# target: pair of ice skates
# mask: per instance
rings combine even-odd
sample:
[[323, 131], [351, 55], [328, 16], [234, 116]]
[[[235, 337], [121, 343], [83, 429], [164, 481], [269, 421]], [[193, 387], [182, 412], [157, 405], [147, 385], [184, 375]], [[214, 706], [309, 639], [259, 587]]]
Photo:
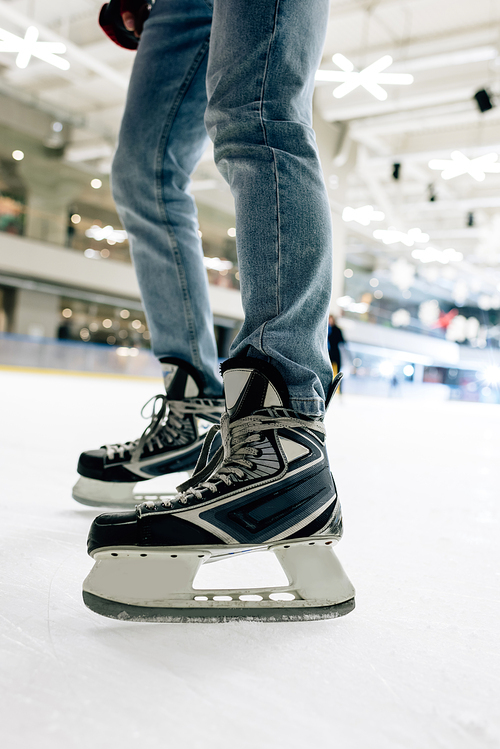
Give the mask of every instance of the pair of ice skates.
[[[115, 618], [137, 621], [187, 621], [239, 619], [278, 620], [317, 619], [340, 616], [354, 609], [354, 590], [332, 549], [342, 536], [341, 511], [326, 452], [323, 421], [304, 418], [290, 409], [288, 390], [278, 370], [259, 358], [229, 359], [222, 367], [225, 398], [205, 398], [197, 372], [184, 362], [167, 360], [171, 373], [166, 396], [157, 396], [158, 410], [153, 413], [151, 423], [139, 440], [83, 453], [78, 464], [80, 476], [72, 496], [83, 504], [123, 507], [137, 505], [133, 511], [97, 516], [90, 530], [87, 548], [95, 563], [83, 586], [84, 603], [98, 613]], [[192, 587], [200, 565], [247, 552], [272, 551], [289, 579], [287, 586], [226, 590], [199, 590]], [[194, 474], [172, 495], [133, 495], [134, 484], [157, 475], [194, 469]], [[199, 427], [202, 421], [215, 423], [203, 440]], [[342, 375], [336, 377], [328, 401], [332, 397]]]

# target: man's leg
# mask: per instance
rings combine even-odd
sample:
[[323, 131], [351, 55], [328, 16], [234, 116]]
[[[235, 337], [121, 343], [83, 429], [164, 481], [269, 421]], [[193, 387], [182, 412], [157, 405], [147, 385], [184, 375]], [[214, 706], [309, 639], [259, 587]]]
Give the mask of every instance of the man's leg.
[[203, 120], [206, 104], [205, 79], [211, 20], [211, 9], [204, 0], [157, 0], [144, 27], [133, 71], [112, 174], [113, 192], [118, 211], [129, 236], [132, 253], [151, 332], [153, 349], [158, 358], [174, 357], [189, 363], [200, 373], [206, 395], [219, 395], [221, 391], [220, 379], [216, 371], [217, 363], [213, 326], [208, 297], [208, 285], [198, 227], [195, 203], [189, 192], [190, 177], [208, 142]]
[[268, 359], [283, 375], [290, 394], [292, 407], [300, 413], [315, 416], [323, 414], [325, 395], [331, 382], [332, 374], [326, 347], [328, 309], [331, 291], [332, 244], [330, 211], [312, 128], [312, 98], [315, 71], [320, 60], [328, 16], [329, 0], [253, 0], [215, 0], [207, 79], [209, 101], [206, 118], [209, 134], [214, 143], [216, 164], [229, 184], [235, 200], [238, 257], [245, 322], [230, 351], [233, 357], [243, 354]]
[[194, 202], [188, 191], [190, 177], [208, 141], [203, 119], [206, 105], [205, 80], [211, 18], [211, 10], [203, 0], [157, 0], [143, 31], [135, 63], [113, 171], [113, 186], [116, 203], [129, 237], [152, 337], [153, 349], [162, 362], [168, 401], [163, 394], [156, 397], [150, 424], [139, 439], [111, 444], [82, 453], [78, 465], [79, 479], [73, 490], [73, 497], [84, 504], [126, 506], [137, 504], [134, 486], [158, 475], [173, 474], [195, 468], [203, 440], [200, 421], [218, 423], [223, 407], [221, 382], [216, 370], [217, 362], [206, 276]]

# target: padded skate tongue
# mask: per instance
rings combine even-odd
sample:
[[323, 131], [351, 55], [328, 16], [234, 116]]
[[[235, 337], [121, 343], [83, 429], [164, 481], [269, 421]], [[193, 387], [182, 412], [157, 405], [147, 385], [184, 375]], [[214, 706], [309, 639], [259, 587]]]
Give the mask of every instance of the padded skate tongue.
[[220, 366], [223, 377], [226, 406], [231, 421], [250, 415], [261, 408], [278, 407], [290, 408], [288, 390], [282, 376], [275, 367], [263, 360], [249, 357], [228, 359]]
[[184, 398], [195, 397], [202, 395], [203, 388], [199, 374], [195, 368], [188, 363], [176, 358], [161, 358], [160, 362], [162, 369], [166, 392], [170, 400], [183, 400]]

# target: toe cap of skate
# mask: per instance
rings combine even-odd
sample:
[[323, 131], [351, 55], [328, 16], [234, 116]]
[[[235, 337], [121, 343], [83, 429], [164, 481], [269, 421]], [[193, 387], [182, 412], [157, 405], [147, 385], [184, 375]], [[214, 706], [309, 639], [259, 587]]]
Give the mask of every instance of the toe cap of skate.
[[110, 463], [106, 460], [107, 451], [103, 448], [91, 450], [82, 453], [79, 458], [77, 470], [78, 474], [87, 478], [95, 479], [103, 481], [136, 482], [141, 479], [134, 475], [118, 462], [116, 464]]
[[138, 541], [138, 533], [136, 512], [109, 513], [99, 515], [93, 522], [90, 529], [87, 543], [88, 553], [90, 554], [97, 549], [112, 546], [124, 546], [137, 545]]
[[77, 471], [81, 475], [93, 478], [101, 479], [105, 464], [105, 459], [106, 453], [105, 449], [98, 449], [94, 450], [90, 450], [82, 453], [79, 458]]

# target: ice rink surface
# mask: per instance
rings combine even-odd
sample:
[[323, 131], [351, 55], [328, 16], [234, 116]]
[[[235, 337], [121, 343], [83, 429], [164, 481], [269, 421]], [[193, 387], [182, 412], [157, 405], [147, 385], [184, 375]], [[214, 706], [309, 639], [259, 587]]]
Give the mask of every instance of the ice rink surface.
[[[344, 511], [346, 533], [337, 553], [357, 589], [357, 610], [342, 619], [300, 623], [140, 624], [104, 619], [83, 607], [80, 585], [93, 564], [85, 551], [86, 534], [95, 513], [70, 499], [79, 451], [139, 436], [145, 425], [138, 415], [142, 404], [159, 389], [159, 382], [2, 371], [0, 375], [1, 547], [0, 670], [0, 742], [5, 749], [126, 749], [133, 748], [217, 749], [333, 747], [340, 749], [470, 749], [500, 747], [500, 407], [463, 403], [433, 403], [353, 397], [337, 400], [327, 417], [330, 457]], [[249, 555], [238, 575], [261, 584], [266, 574], [275, 574], [262, 555]]]

